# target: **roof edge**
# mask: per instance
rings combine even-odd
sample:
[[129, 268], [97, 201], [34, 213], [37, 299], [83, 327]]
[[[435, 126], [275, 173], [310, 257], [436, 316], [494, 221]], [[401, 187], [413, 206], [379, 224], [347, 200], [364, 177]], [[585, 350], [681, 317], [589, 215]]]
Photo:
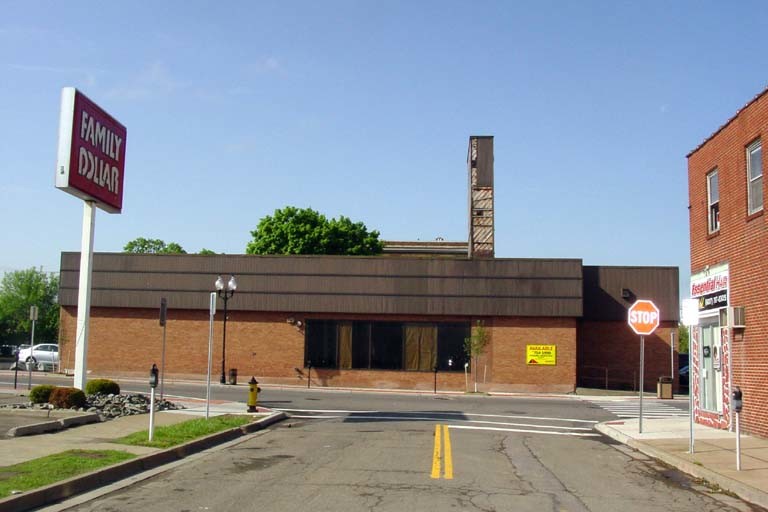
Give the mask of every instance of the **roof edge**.
[[742, 107], [720, 127], [686, 155], [686, 158], [689, 158], [706, 144], [731, 124], [742, 112], [768, 93], [768, 85], [765, 88]]

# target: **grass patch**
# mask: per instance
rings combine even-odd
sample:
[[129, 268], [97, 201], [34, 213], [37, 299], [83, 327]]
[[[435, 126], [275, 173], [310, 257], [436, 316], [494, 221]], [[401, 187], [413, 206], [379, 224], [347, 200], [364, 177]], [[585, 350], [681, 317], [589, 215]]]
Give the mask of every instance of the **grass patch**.
[[213, 416], [208, 419], [202, 418], [190, 420], [173, 425], [163, 426], [155, 428], [152, 442], [148, 442], [148, 430], [141, 431], [116, 440], [113, 442], [129, 445], [163, 448], [171, 447], [201, 437], [224, 430], [241, 426], [248, 423], [253, 419], [249, 416], [229, 415]]
[[44, 486], [107, 466], [133, 458], [136, 456], [123, 451], [111, 450], [70, 450], [10, 466], [0, 466], [0, 498], [11, 496], [11, 491], [26, 491]]

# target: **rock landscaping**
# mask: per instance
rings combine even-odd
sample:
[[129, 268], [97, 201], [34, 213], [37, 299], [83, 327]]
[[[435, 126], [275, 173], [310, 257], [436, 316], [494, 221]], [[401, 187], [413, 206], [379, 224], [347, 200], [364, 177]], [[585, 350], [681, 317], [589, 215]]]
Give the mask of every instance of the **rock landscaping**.
[[[109, 419], [140, 414], [145, 414], [149, 412], [150, 398], [142, 394], [93, 394], [86, 396], [86, 401], [84, 406], [80, 408], [72, 408], [71, 410], [79, 412], [97, 413], [104, 419]], [[3, 408], [39, 410], [56, 409], [51, 403], [35, 404], [29, 403], [7, 405]], [[169, 401], [155, 399], [156, 411], [175, 410], [185, 409], [184, 407]]]

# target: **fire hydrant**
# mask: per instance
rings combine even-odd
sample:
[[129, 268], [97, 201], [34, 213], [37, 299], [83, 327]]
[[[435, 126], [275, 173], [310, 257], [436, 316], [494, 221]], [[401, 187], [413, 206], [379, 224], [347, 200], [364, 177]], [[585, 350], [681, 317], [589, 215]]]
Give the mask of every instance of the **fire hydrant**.
[[247, 404], [248, 406], [247, 412], [257, 412], [258, 393], [260, 389], [257, 382], [253, 376], [249, 382], [249, 391]]

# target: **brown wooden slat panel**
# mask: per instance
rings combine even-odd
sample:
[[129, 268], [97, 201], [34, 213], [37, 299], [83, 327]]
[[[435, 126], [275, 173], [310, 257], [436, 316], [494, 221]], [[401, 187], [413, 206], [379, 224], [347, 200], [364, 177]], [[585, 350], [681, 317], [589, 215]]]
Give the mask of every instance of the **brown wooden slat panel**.
[[[371, 257], [314, 256], [186, 255], [141, 255], [118, 253], [97, 253], [94, 258], [94, 272], [104, 271], [190, 273], [209, 275], [227, 274], [244, 275], [271, 275], [278, 274], [347, 276], [352, 275], [411, 276], [434, 275], [444, 277], [452, 276], [523, 277], [562, 277], [581, 278], [581, 259], [503, 259], [481, 260]], [[62, 253], [61, 273], [79, 270], [79, 253]]]
[[[263, 293], [313, 293], [319, 291], [329, 291], [333, 293], [374, 295], [378, 294], [463, 295], [520, 296], [556, 297], [560, 296], [581, 297], [582, 288], [580, 280], [574, 279], [529, 278], [505, 279], [438, 277], [415, 278], [411, 277], [361, 277], [357, 276], [342, 278], [326, 276], [246, 276], [238, 276], [239, 290]], [[119, 290], [150, 290], [213, 291], [214, 275], [197, 275], [180, 276], [176, 274], [150, 273], [95, 272], [93, 276], [93, 288]], [[69, 271], [62, 280], [61, 288], [76, 288], [78, 274]]]
[[[431, 298], [392, 296], [367, 297], [365, 301], [356, 296], [330, 295], [284, 295], [240, 294], [229, 301], [228, 308], [234, 311], [278, 311], [292, 314], [307, 313], [330, 313], [455, 315], [484, 316], [552, 316], [577, 317], [581, 315], [581, 298], [554, 300], [547, 298], [529, 298], [496, 300], [483, 297], [453, 297]], [[192, 292], [128, 292], [116, 294], [111, 291], [93, 290], [91, 303], [96, 307], [138, 308], [158, 308], [162, 295], [168, 298], [169, 309], [207, 309], [209, 295]], [[76, 302], [76, 290], [62, 291], [62, 304], [73, 306]]]
[[[218, 273], [210, 270], [215, 267], [231, 269], [238, 276], [239, 290], [231, 304], [234, 310], [420, 314], [467, 314], [479, 316], [497, 314], [516, 316], [581, 316], [581, 262], [577, 260], [464, 260], [452, 261], [415, 259], [323, 257], [275, 257], [229, 256], [96, 254], [94, 260], [93, 307], [156, 307], [162, 295], [176, 308], [207, 309], [209, 292]], [[60, 302], [64, 305], [76, 305], [77, 295], [79, 253], [65, 253], [62, 257]]]
[[660, 310], [662, 321], [679, 321], [679, 269], [675, 267], [618, 267], [584, 266], [584, 319], [589, 320], [627, 320], [627, 309], [634, 301], [623, 299], [621, 295], [622, 289], [628, 289], [639, 299], [652, 300]]

